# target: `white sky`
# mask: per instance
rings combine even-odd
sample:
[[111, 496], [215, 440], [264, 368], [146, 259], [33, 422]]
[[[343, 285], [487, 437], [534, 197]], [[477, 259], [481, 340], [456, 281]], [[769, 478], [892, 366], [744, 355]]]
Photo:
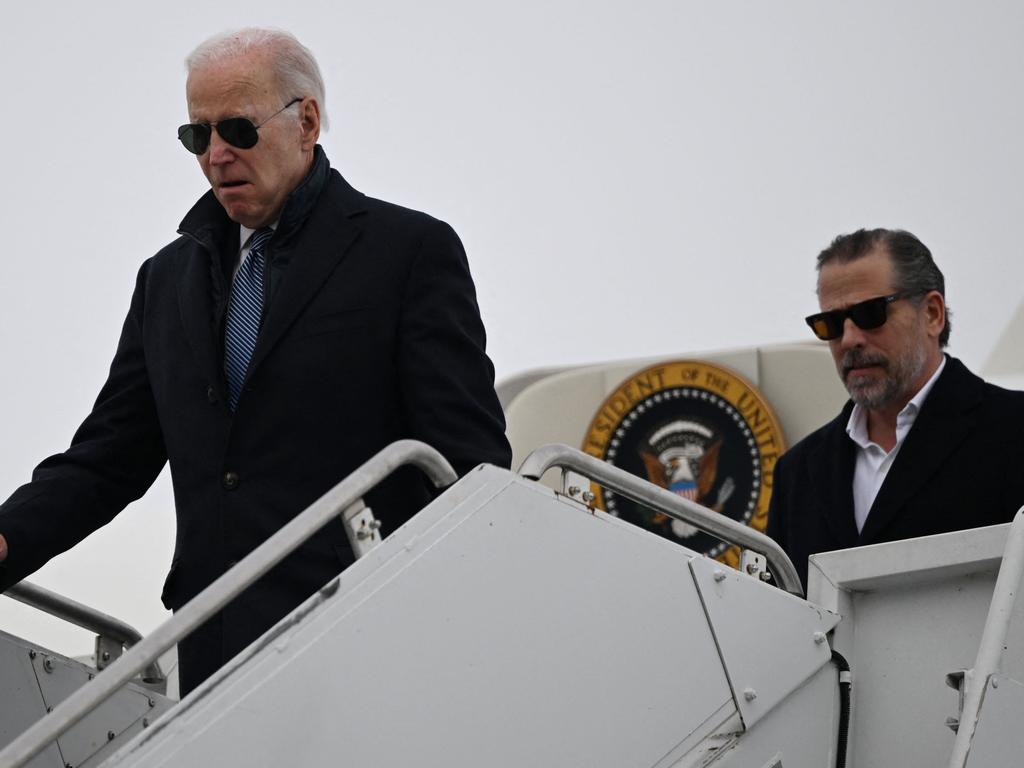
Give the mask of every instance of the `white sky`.
[[[804, 315], [814, 310], [813, 256], [836, 234], [864, 226], [904, 226], [928, 243], [947, 277], [949, 302], [956, 314], [951, 352], [980, 369], [1021, 300], [1024, 266], [1018, 234], [1024, 179], [1024, 5], [1008, 0], [838, 3], [818, 0], [723, 2], [471, 2], [467, 0], [343, 2], [222, 0], [200, 5], [162, 2], [18, 3], [4, 9], [0, 58], [3, 265], [0, 300], [0, 497], [26, 480], [38, 460], [65, 447], [105, 377], [139, 264], [174, 236], [178, 222], [206, 184], [196, 164], [176, 142], [175, 127], [185, 120], [183, 56], [205, 36], [248, 23], [289, 28], [318, 55], [326, 79], [332, 128], [322, 141], [334, 165], [362, 192], [427, 211], [452, 223], [467, 245], [499, 379], [535, 367], [805, 339]], [[165, 474], [147, 497], [103, 530], [32, 578], [149, 631], [167, 616], [157, 600], [173, 545], [172, 497]], [[0, 597], [0, 628], [67, 653], [87, 653], [91, 638]]]

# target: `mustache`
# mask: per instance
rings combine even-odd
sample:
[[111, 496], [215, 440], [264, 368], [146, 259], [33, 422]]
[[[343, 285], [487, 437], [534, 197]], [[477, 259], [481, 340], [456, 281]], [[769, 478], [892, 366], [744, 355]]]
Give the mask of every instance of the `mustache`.
[[851, 349], [844, 354], [841, 360], [841, 366], [844, 377], [854, 368], [873, 366], [881, 367], [884, 371], [888, 369], [888, 360], [882, 356], [869, 354], [857, 349]]

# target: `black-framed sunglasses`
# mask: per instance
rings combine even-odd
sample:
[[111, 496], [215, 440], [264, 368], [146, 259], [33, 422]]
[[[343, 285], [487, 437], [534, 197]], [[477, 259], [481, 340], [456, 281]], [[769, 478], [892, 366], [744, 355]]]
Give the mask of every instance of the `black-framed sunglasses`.
[[901, 292], [889, 295], [873, 298], [852, 305], [844, 309], [828, 311], [811, 315], [805, 318], [806, 322], [820, 340], [833, 340], [842, 337], [846, 318], [850, 318], [857, 327], [863, 330], [871, 330], [879, 328], [886, 323], [888, 305], [897, 300], [919, 295], [919, 293]]
[[227, 118], [215, 123], [191, 123], [180, 126], [177, 135], [183, 146], [191, 153], [201, 156], [208, 150], [214, 128], [223, 140], [232, 146], [241, 149], [250, 149], [258, 143], [258, 129], [293, 105], [302, 101], [302, 97], [295, 97], [283, 107], [260, 123], [256, 124], [244, 117]]

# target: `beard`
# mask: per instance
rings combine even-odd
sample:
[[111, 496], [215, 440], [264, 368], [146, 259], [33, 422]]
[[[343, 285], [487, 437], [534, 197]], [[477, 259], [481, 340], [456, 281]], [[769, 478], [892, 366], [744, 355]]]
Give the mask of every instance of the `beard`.
[[[902, 350], [891, 359], [880, 353], [870, 353], [857, 349], [852, 349], [845, 353], [839, 362], [839, 368], [842, 380], [852, 400], [863, 408], [878, 410], [905, 396], [912, 396], [910, 388], [923, 372], [927, 358], [927, 351], [923, 345], [913, 344]], [[872, 373], [861, 375], [851, 375], [851, 368], [878, 366], [883, 374]]]

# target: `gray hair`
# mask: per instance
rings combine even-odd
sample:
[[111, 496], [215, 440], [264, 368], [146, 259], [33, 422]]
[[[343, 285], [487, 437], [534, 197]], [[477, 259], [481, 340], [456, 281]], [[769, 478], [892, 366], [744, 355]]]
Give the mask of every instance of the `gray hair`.
[[[914, 235], [904, 230], [879, 228], [871, 230], [863, 229], [836, 237], [830, 245], [817, 256], [817, 270], [830, 263], [844, 264], [863, 257], [877, 249], [883, 249], [889, 254], [893, 267], [897, 291], [916, 297], [935, 290], [945, 298], [945, 287], [944, 276], [936, 264], [929, 249]], [[940, 334], [939, 341], [940, 347], [946, 347], [950, 336], [952, 312], [947, 305], [945, 309], [945, 325]]]
[[328, 120], [325, 103], [325, 88], [319, 67], [312, 53], [291, 34], [282, 30], [259, 28], [247, 28], [216, 35], [199, 44], [185, 59], [186, 70], [190, 76], [195, 69], [254, 51], [265, 51], [270, 55], [274, 74], [281, 98], [287, 100], [298, 97], [313, 97], [318, 102], [322, 128], [328, 129]]

